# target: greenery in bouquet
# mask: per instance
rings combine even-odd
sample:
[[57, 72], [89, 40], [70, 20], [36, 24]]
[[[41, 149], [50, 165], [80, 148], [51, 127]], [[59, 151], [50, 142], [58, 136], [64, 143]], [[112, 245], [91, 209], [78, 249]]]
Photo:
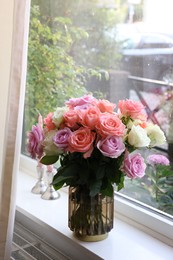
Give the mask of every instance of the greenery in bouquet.
[[32, 126], [32, 130], [28, 134], [28, 150], [32, 158], [36, 158], [41, 163], [47, 165], [53, 165], [59, 160], [60, 166], [57, 170], [53, 180], [54, 189], [59, 189], [64, 185], [72, 187], [82, 186], [87, 188], [91, 197], [93, 197], [99, 193], [110, 196], [113, 196], [113, 184], [116, 184], [118, 191], [124, 187], [124, 180], [125, 176], [131, 179], [140, 178], [144, 176], [146, 168], [145, 160], [140, 151], [142, 149], [151, 148], [157, 145], [162, 145], [165, 141], [165, 137], [163, 132], [159, 126], [147, 121], [147, 117], [144, 106], [140, 102], [127, 99], [118, 101], [117, 106], [107, 100], [103, 100], [97, 99], [91, 95], [86, 95], [79, 98], [72, 98], [65, 102], [64, 107], [57, 107], [55, 111], [50, 113], [43, 119], [39, 114], [38, 124]]

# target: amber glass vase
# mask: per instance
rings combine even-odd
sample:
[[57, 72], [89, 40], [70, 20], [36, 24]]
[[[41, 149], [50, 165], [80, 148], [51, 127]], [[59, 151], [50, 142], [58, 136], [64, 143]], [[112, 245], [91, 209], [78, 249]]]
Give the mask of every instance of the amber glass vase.
[[114, 202], [113, 197], [105, 196], [100, 193], [93, 197], [90, 197], [88, 189], [84, 186], [80, 186], [76, 187], [69, 187], [69, 228], [73, 231], [75, 236], [79, 239], [85, 241], [97, 241], [105, 239], [110, 231], [113, 227], [114, 209]]

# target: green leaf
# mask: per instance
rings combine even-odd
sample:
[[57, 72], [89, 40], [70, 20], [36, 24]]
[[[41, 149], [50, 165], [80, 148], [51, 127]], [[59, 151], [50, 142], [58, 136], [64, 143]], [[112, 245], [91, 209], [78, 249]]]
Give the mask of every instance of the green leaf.
[[101, 192], [103, 196], [108, 196], [113, 197], [114, 190], [111, 182], [107, 181], [106, 188], [105, 185], [103, 189], [101, 189]]
[[78, 164], [72, 164], [74, 163], [70, 164], [69, 164], [65, 166], [59, 168], [58, 173], [58, 175], [61, 175], [65, 177], [71, 176], [76, 177], [78, 176], [80, 170]]
[[58, 155], [54, 155], [48, 156], [47, 155], [43, 157], [42, 158], [40, 161], [42, 164], [46, 165], [50, 165], [56, 163], [59, 158], [59, 156]]
[[67, 180], [73, 178], [73, 176], [63, 177], [65, 176], [57, 176], [59, 177], [54, 177], [53, 182], [52, 181], [53, 186], [57, 189], [61, 188], [66, 182]]
[[79, 168], [77, 164], [69, 164], [66, 166], [60, 167], [57, 172], [57, 173], [54, 177], [53, 181], [53, 185], [54, 185], [56, 189], [57, 189], [61, 188], [66, 182], [66, 185], [68, 185], [73, 182], [77, 182], [76, 181], [78, 174]]
[[162, 165], [156, 165], [156, 171], [159, 178], [164, 177], [168, 177], [172, 176], [173, 178], [173, 171], [170, 166]]
[[96, 172], [96, 178], [97, 180], [102, 179], [103, 179], [103, 178], [105, 174], [105, 167], [106, 166], [102, 165], [99, 167], [98, 168]]
[[53, 186], [55, 190], [59, 190], [61, 187], [62, 189], [62, 187], [65, 183], [63, 179], [60, 183], [60, 180], [58, 183], [54, 184], [53, 185]]
[[79, 179], [78, 184], [82, 185], [87, 183], [89, 178], [89, 173], [88, 168], [84, 168], [81, 170], [79, 170]]
[[90, 187], [90, 196], [92, 197], [99, 193], [101, 188], [102, 182], [101, 180], [96, 180], [98, 181], [94, 181], [94, 182], [90, 184], [89, 189]]
[[125, 175], [121, 174], [120, 181], [117, 185], [117, 191], [120, 191], [123, 187], [124, 189], [124, 176]]
[[116, 171], [116, 168], [115, 170], [114, 165], [108, 164], [107, 165], [105, 170], [106, 172], [106, 177], [113, 182], [114, 182], [118, 171]]

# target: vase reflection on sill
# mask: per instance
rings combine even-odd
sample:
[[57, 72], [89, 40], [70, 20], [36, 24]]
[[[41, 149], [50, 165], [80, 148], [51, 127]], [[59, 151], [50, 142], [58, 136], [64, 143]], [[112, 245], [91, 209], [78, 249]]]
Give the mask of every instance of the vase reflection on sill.
[[83, 186], [79, 186], [77, 187], [70, 187], [69, 190], [69, 224], [68, 222], [69, 227], [74, 233], [75, 236], [80, 240], [89, 242], [98, 241], [102, 240], [106, 238], [113, 227], [114, 209], [114, 201], [113, 197], [104, 196], [100, 193], [93, 197], [89, 197], [89, 191]]

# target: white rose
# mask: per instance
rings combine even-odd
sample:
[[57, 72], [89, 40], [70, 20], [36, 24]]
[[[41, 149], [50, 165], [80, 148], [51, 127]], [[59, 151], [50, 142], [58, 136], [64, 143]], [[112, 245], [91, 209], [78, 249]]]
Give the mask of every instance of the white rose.
[[129, 132], [128, 136], [128, 140], [129, 144], [135, 147], [145, 147], [149, 146], [150, 142], [150, 140], [145, 129], [144, 129], [138, 125], [138, 126], [133, 125], [130, 132]]
[[59, 148], [53, 143], [53, 138], [57, 132], [57, 130], [52, 130], [48, 132], [45, 135], [44, 142], [43, 140], [44, 151], [46, 155], [57, 155], [62, 154], [63, 151]]
[[151, 125], [147, 126], [146, 130], [149, 137], [151, 141], [150, 142], [150, 146], [152, 147], [157, 145], [161, 145], [165, 143], [166, 142], [166, 138], [163, 131], [162, 131], [158, 125]]
[[63, 117], [64, 113], [69, 109], [66, 107], [57, 107], [56, 110], [53, 115], [53, 119], [52, 117], [54, 123], [56, 126], [57, 127], [61, 126], [60, 125], [63, 121]]

